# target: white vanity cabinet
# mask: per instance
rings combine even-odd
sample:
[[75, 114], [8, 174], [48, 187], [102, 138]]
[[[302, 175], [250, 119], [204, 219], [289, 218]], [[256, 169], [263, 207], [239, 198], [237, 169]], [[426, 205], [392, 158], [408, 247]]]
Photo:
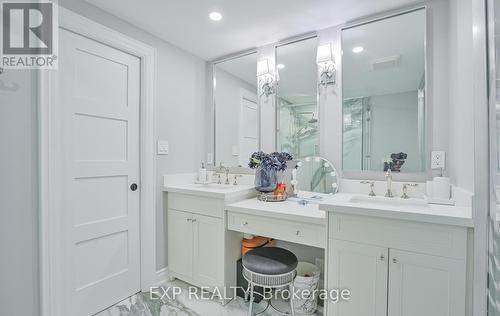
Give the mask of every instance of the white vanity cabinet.
[[223, 286], [224, 248], [223, 199], [219, 199], [174, 193], [169, 193], [168, 200], [168, 266], [170, 275], [183, 280], [197, 286], [206, 286], [211, 288]]
[[466, 280], [467, 228], [456, 226], [387, 219], [372, 217], [330, 213], [329, 218], [328, 266], [328, 289], [349, 289], [351, 293], [351, 301], [334, 304], [330, 301], [328, 305], [328, 315], [333, 316], [449, 316], [465, 316]]

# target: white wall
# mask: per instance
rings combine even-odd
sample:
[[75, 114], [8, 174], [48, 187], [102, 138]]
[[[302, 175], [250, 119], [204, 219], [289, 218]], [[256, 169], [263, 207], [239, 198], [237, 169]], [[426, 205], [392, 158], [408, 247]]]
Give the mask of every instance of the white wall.
[[469, 0], [456, 0], [450, 2], [449, 10], [450, 18], [450, 25], [449, 44], [450, 50], [449, 59], [450, 83], [449, 98], [450, 102], [449, 113], [449, 152], [448, 167], [449, 173], [452, 177], [455, 184], [472, 192], [474, 191], [474, 121], [473, 93], [474, 95], [473, 65], [472, 2]]
[[0, 90], [0, 174], [2, 178], [0, 184], [0, 314], [6, 315], [34, 316], [39, 314], [39, 296], [38, 249], [38, 210], [37, 127], [37, 110], [34, 71], [7, 70], [0, 75], [0, 79], [6, 86], [19, 85], [19, 89], [15, 92]]

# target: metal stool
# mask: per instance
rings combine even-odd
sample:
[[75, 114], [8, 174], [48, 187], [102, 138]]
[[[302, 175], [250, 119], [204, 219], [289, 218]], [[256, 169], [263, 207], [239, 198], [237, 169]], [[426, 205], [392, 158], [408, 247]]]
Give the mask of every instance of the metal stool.
[[[283, 315], [290, 315], [294, 316], [294, 310], [292, 297], [293, 289], [293, 283], [296, 273], [296, 269], [298, 262], [297, 257], [291, 252], [283, 248], [271, 247], [262, 247], [250, 251], [245, 254], [242, 261], [243, 265], [243, 277], [248, 281], [248, 288], [245, 294], [246, 301], [249, 295], [250, 299], [248, 316], [253, 316], [265, 312], [270, 306], [277, 312]], [[290, 292], [290, 301], [291, 313], [283, 312], [274, 307], [269, 299], [265, 309], [257, 314], [253, 314], [254, 286], [258, 286], [267, 289], [278, 289], [288, 287]]]

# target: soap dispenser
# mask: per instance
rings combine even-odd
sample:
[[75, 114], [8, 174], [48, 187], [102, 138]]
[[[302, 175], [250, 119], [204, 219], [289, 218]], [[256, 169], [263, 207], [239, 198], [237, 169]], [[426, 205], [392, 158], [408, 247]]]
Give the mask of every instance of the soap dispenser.
[[201, 166], [198, 172], [198, 181], [203, 183], [207, 182], [207, 169], [206, 169], [204, 164], [202, 161]]

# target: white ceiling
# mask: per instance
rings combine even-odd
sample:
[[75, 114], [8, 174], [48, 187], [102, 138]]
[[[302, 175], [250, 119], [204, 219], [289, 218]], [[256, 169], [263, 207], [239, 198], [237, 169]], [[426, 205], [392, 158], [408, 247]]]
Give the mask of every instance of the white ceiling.
[[[412, 0], [250, 0], [140, 0], [85, 0], [88, 2], [154, 35], [206, 60], [211, 60], [224, 55], [274, 42], [292, 36], [341, 24], [354, 19], [399, 7], [416, 2]], [[207, 18], [210, 11], [220, 11], [223, 15], [223, 20], [219, 22], [213, 22]]]

